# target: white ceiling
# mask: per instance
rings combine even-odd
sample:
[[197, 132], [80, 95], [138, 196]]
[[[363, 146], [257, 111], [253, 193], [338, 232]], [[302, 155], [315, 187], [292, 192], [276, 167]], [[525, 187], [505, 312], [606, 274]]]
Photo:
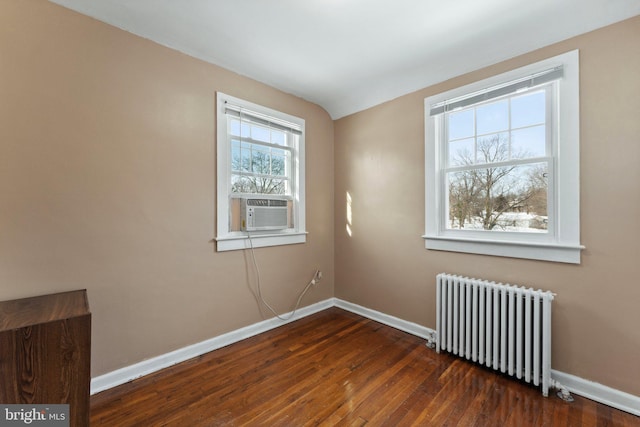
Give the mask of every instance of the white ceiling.
[[453, 77], [627, 18], [640, 14], [640, 0], [304, 0], [50, 0], [59, 4], [156, 42], [262, 82], [320, 105], [334, 118], [339, 118]]

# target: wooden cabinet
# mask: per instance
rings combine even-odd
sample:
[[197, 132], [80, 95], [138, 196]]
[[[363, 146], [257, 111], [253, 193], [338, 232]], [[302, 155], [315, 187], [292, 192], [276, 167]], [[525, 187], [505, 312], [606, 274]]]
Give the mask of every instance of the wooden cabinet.
[[85, 427], [89, 426], [91, 316], [85, 290], [81, 290], [16, 300], [0, 302], [0, 403], [11, 404], [69, 404], [70, 425]]

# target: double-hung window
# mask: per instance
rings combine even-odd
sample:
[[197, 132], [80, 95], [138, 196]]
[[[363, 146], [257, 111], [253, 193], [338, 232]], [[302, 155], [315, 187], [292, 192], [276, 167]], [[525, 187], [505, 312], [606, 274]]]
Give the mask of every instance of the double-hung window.
[[286, 244], [302, 243], [306, 240], [304, 199], [304, 120], [287, 114], [220, 93], [217, 98], [217, 239], [217, 251]]
[[425, 99], [426, 219], [426, 248], [433, 249], [574, 263], [580, 263], [579, 218], [579, 150], [578, 53], [574, 51], [460, 88]]

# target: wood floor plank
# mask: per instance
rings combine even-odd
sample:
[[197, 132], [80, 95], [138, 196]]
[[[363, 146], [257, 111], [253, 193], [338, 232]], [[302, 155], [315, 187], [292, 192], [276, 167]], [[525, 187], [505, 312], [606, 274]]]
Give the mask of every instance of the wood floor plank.
[[421, 383], [410, 397], [406, 399], [402, 406], [396, 409], [389, 419], [390, 425], [405, 426], [415, 425], [417, 421], [429, 415], [429, 404], [434, 401], [434, 397], [439, 391], [441, 387], [437, 380], [442, 374], [444, 370], [444, 364], [437, 365], [430, 370], [427, 377], [421, 376]]
[[640, 426], [640, 418], [576, 396], [574, 404], [565, 403], [554, 395], [544, 399], [539, 389], [448, 354], [438, 354], [425, 346], [424, 340], [335, 307], [158, 372], [91, 397], [91, 425], [115, 427], [142, 426], [348, 426], [523, 426]]
[[[356, 349], [349, 350], [346, 359], [339, 359], [340, 353], [351, 348], [348, 346], [340, 345], [338, 350], [334, 350], [330, 351], [332, 363], [326, 362], [326, 354], [322, 352], [317, 352], [313, 354], [307, 354], [302, 362], [308, 364], [313, 365], [316, 369], [313, 375], [305, 378], [305, 381], [295, 384], [287, 388], [287, 393], [291, 400], [297, 401], [303, 398], [310, 384], [314, 384], [321, 380], [327, 373], [331, 373], [336, 367], [341, 365], [349, 368], [349, 373], [351, 376], [355, 370], [362, 369], [369, 361], [370, 357], [361, 353], [359, 349], [365, 348], [369, 345], [376, 350], [370, 354], [384, 353], [390, 355], [400, 351], [398, 347], [394, 345], [395, 342], [384, 340], [382, 336], [378, 334], [373, 334], [372, 330], [368, 329], [368, 334], [364, 336], [362, 342], [354, 341]], [[258, 418], [248, 418], [252, 413], [247, 414], [239, 419], [240, 422], [267, 423], [273, 422], [272, 418], [264, 419], [263, 414], [268, 411], [268, 413], [273, 413], [286, 408], [287, 401], [282, 403], [280, 408], [273, 406], [273, 402], [268, 401], [254, 411]], [[322, 364], [317, 363], [320, 360], [325, 360]], [[332, 379], [342, 379], [340, 377]]]

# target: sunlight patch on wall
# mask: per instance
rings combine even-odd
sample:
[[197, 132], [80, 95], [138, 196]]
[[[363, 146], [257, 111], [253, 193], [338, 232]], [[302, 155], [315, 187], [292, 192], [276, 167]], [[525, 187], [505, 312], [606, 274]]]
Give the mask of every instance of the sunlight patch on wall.
[[349, 192], [346, 192], [346, 231], [350, 238], [352, 235], [352, 200], [351, 196]]

